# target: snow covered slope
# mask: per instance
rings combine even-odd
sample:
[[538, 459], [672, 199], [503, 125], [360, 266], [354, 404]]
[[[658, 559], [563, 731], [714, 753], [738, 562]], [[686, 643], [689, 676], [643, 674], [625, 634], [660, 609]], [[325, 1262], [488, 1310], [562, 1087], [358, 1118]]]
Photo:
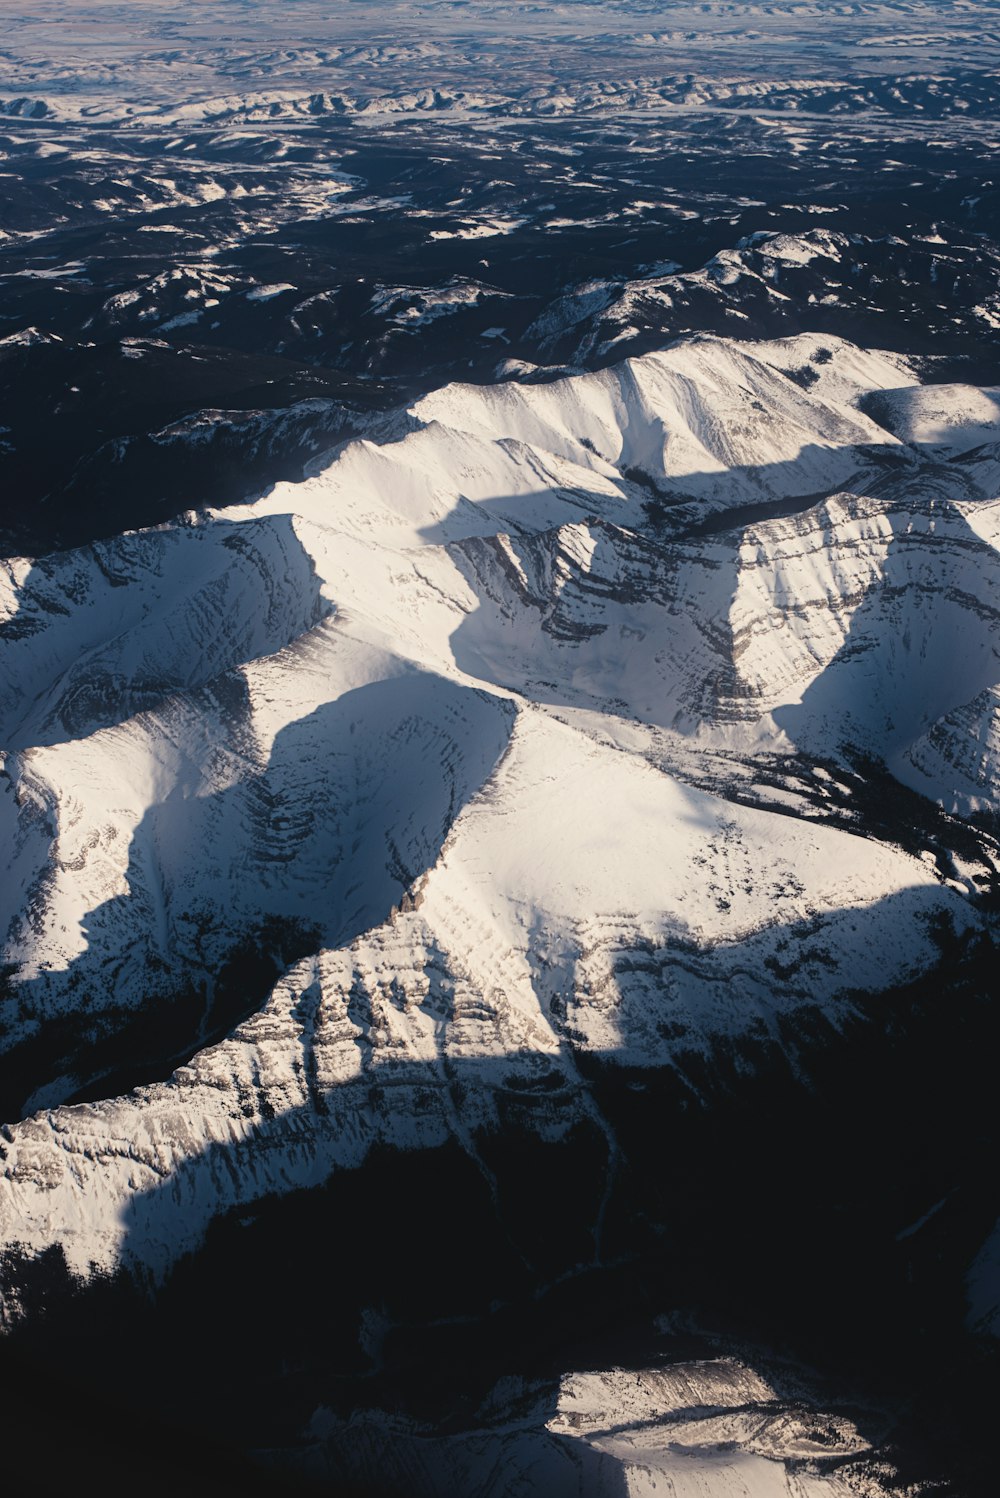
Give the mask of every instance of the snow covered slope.
[[484, 1427], [433, 1440], [414, 1423], [380, 1410], [346, 1423], [321, 1407], [312, 1420], [310, 1448], [296, 1459], [299, 1467], [328, 1481], [385, 1478], [419, 1494], [475, 1491], [485, 1498], [523, 1498], [544, 1493], [550, 1498], [641, 1498], [665, 1491], [675, 1498], [757, 1498], [844, 1498], [855, 1491], [869, 1447], [850, 1421], [782, 1395], [756, 1371], [728, 1358], [638, 1370], [612, 1369], [563, 1376], [555, 1393], [511, 1379], [497, 1392]]
[[[221, 1213], [358, 1166], [376, 1143], [413, 1149], [457, 1139], [475, 1161], [513, 1096], [531, 1094], [530, 1129], [558, 1139], [584, 1118], [618, 1148], [589, 1091], [583, 1057], [686, 1073], [719, 1045], [785, 1044], [793, 1023], [820, 1012], [834, 1028], [865, 1013], [865, 996], [921, 972], [936, 959], [935, 929], [972, 930], [982, 919], [976, 897], [993, 875], [991, 840], [956, 862], [912, 825], [895, 842], [837, 799], [856, 752], [875, 758], [949, 809], [996, 808], [1000, 497], [985, 421], [992, 396], [952, 389], [930, 402], [905, 360], [806, 335], [761, 346], [700, 338], [604, 372], [546, 384], [445, 388], [326, 457], [304, 483], [278, 485], [255, 503], [9, 569], [4, 647], [4, 829], [14, 857], [5, 889], [4, 1088], [7, 1113], [35, 1113], [4, 1132], [0, 1241], [35, 1254], [57, 1241], [75, 1271], [122, 1262], [159, 1279]], [[808, 800], [752, 785], [790, 759], [830, 787]]]

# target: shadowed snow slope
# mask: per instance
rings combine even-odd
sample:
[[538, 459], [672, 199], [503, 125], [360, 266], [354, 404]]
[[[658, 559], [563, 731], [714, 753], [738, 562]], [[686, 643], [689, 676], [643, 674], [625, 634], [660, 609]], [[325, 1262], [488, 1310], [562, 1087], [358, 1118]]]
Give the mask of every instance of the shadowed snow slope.
[[[955, 387], [923, 393], [904, 360], [809, 336], [761, 346], [701, 338], [605, 371], [537, 386], [447, 387], [335, 454], [303, 484], [277, 486], [254, 504], [9, 569], [2, 812], [12, 863], [5, 889], [4, 1107], [36, 1115], [5, 1131], [0, 1240], [34, 1254], [58, 1242], [77, 1272], [122, 1261], [159, 1279], [221, 1213], [358, 1166], [376, 1143], [418, 1148], [456, 1139], [475, 1159], [510, 1090], [552, 1092], [531, 1126], [557, 1139], [584, 1118], [618, 1148], [585, 1083], [584, 1057], [683, 1071], [720, 1043], [784, 1045], [794, 1017], [818, 1013], [834, 1028], [865, 1015], [865, 995], [915, 976], [935, 959], [934, 931], [971, 932], [984, 918], [975, 897], [994, 874], [989, 837], [961, 853], [882, 820], [878, 839], [851, 801], [851, 763], [864, 754], [951, 810], [996, 809], [1000, 491], [989, 435], [995, 395]], [[754, 784], [780, 762], [826, 778], [812, 799]], [[664, 1472], [660, 1456], [632, 1452], [637, 1471]], [[768, 1462], [755, 1445], [730, 1465]], [[456, 1068], [476, 1067], [477, 1086], [460, 1085]]]

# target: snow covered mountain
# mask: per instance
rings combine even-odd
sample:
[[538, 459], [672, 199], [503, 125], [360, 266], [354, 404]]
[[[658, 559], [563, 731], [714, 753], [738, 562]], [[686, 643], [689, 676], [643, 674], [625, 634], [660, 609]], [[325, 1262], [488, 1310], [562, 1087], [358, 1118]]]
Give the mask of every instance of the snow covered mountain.
[[[279, 485], [254, 504], [7, 569], [4, 820], [15, 861], [5, 891], [7, 1109], [48, 1110], [11, 1131], [1, 1209], [6, 1240], [41, 1248], [57, 1237], [77, 1270], [125, 1256], [161, 1274], [221, 1210], [358, 1163], [375, 1139], [408, 1146], [490, 1128], [492, 1087], [543, 1078], [574, 1095], [560, 1127], [589, 1107], [575, 1064], [580, 1051], [677, 1069], [724, 1037], [779, 1035], [783, 1016], [820, 1005], [833, 1025], [934, 960], [929, 921], [969, 930], [993, 881], [994, 841], [873, 839], [851, 800], [851, 753], [874, 757], [949, 811], [996, 807], [1000, 499], [992, 392], [917, 385], [904, 360], [806, 336], [763, 346], [696, 340], [608, 371], [542, 386], [450, 387], [420, 401], [375, 437], [346, 443], [302, 485]], [[122, 1074], [117, 1058], [130, 1057], [135, 1081], [185, 1062], [167, 1081], [115, 1101], [55, 1107]], [[426, 1097], [422, 1107], [359, 1111], [358, 1094], [393, 1078]], [[461, 1058], [485, 1062], [484, 1084], [456, 1108], [446, 1078]], [[190, 1208], [162, 1215], [164, 1170]], [[798, 767], [783, 789], [766, 782], [777, 761]], [[222, 1179], [213, 1145], [233, 1146]]]
[[[31, 1320], [33, 1271], [57, 1254], [78, 1285], [115, 1276], [158, 1287], [236, 1224], [356, 1179], [378, 1181], [396, 1151], [430, 1169], [456, 1149], [521, 1254], [548, 1263], [513, 1204], [509, 1142], [582, 1165], [550, 1276], [617, 1258], [623, 1222], [656, 1221], [616, 1096], [667, 1077], [686, 1107], [777, 1064], [794, 1072], [818, 1046], [880, 1029], [886, 1000], [984, 950], [995, 896], [1000, 752], [1000, 392], [922, 383], [907, 359], [811, 334], [762, 344], [696, 337], [599, 372], [539, 384], [449, 385], [385, 416], [248, 505], [198, 513], [79, 550], [3, 564], [2, 813], [10, 870], [4, 885], [0, 1180], [3, 1316], [11, 1330]], [[738, 1452], [719, 1492], [848, 1492], [829, 1462], [799, 1487], [777, 1462], [805, 1460], [811, 1437], [771, 1410], [766, 1440], [747, 1408], [770, 1394], [739, 1395], [738, 1433], [714, 1393], [684, 1440]], [[572, 1387], [553, 1418], [533, 1415], [543, 1469], [557, 1438], [583, 1442], [612, 1491], [646, 1492], [662, 1476], [688, 1492], [640, 1411], [634, 1435], [593, 1424], [605, 1394]], [[337, 1418], [316, 1419], [314, 1459], [353, 1478]], [[841, 1462], [870, 1446], [840, 1427], [824, 1449]], [[989, 1251], [983, 1250], [975, 1304], [989, 1304]], [[437, 1454], [452, 1480], [468, 1451]]]
[[32, 1493], [141, 1486], [146, 1495], [318, 1492], [343, 1498], [994, 1498], [1000, 1302], [995, 1083], [1000, 821], [999, 0], [640, 0], [146, 1], [32, 0], [0, 47], [0, 1347], [6, 1487]]

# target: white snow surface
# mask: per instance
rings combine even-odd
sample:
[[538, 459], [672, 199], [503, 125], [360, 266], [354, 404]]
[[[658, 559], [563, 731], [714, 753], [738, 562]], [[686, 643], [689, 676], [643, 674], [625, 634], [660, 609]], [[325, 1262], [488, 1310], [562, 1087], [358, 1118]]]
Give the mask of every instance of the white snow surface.
[[[106, 0], [75, 0], [70, 9], [52, 0], [35, 0], [7, 44], [0, 112], [14, 120], [94, 120], [122, 127], [211, 125], [215, 129], [321, 116], [333, 111], [373, 125], [402, 115], [563, 117], [702, 110], [776, 111], [794, 143], [815, 113], [887, 118], [894, 137], [930, 104], [953, 119], [975, 113], [995, 67], [1000, 39], [991, 0], [968, 0], [944, 8], [933, 0], [876, 0], [846, 9], [838, 0], [732, 0], [712, 6], [678, 0], [667, 9], [644, 0], [589, 0], [584, 4], [510, 4], [508, 0], [394, 0], [394, 4], [297, 0], [293, 8], [266, 0], [234, 10], [231, 0], [199, 0], [196, 15], [180, 0], [146, 0], [123, 11]], [[891, 108], [879, 82], [891, 83]]]
[[[844, 739], [891, 762], [913, 785], [948, 804], [996, 808], [1000, 490], [990, 449], [952, 466], [874, 421], [870, 396], [917, 386], [904, 359], [806, 335], [765, 345], [697, 338], [606, 371], [539, 385], [448, 386], [342, 450], [303, 483], [277, 485], [258, 501], [5, 570], [1, 816], [13, 870], [4, 887], [5, 960], [15, 973], [2, 1021], [12, 1043], [27, 1042], [63, 1017], [82, 1014], [102, 1034], [186, 985], [207, 990], [231, 940], [275, 916], [309, 933], [310, 946], [251, 1017], [161, 1082], [106, 1101], [60, 1107], [85, 1077], [55, 1078], [34, 1101], [34, 1115], [5, 1129], [0, 1181], [0, 1243], [38, 1252], [57, 1240], [78, 1273], [125, 1262], [158, 1278], [219, 1213], [359, 1165], [376, 1141], [416, 1149], [495, 1126], [498, 1090], [556, 1079], [534, 1125], [557, 1136], [593, 1106], [575, 1058], [589, 1051], [635, 1066], [678, 1066], [719, 1041], [777, 1039], [780, 1023], [820, 1008], [834, 1026], [863, 1009], [865, 994], [912, 975], [933, 958], [929, 918], [977, 919], [960, 881], [943, 882], [930, 860], [829, 825], [726, 799], [726, 756], [836, 758]], [[651, 528], [642, 506], [661, 493], [670, 523]], [[681, 775], [692, 755], [706, 767], [696, 790]], [[972, 391], [968, 423], [982, 423], [984, 406]], [[789, 377], [814, 360], [811, 384]]]
[[1000, 428], [1000, 387], [977, 388], [964, 385], [943, 384], [929, 387], [910, 387], [884, 393], [880, 400], [879, 420], [903, 441], [927, 448], [939, 448], [950, 453], [962, 453], [985, 444], [996, 442]]
[[871, 1451], [855, 1426], [841, 1414], [823, 1412], [778, 1390], [760, 1373], [734, 1358], [718, 1358], [652, 1368], [599, 1370], [563, 1375], [555, 1392], [527, 1387], [517, 1378], [504, 1379], [488, 1401], [488, 1424], [445, 1437], [430, 1436], [409, 1420], [383, 1411], [369, 1411], [345, 1421], [321, 1405], [307, 1431], [313, 1442], [291, 1459], [308, 1474], [327, 1480], [382, 1479], [424, 1496], [473, 1491], [489, 1498], [648, 1498], [666, 1493], [673, 1498], [839, 1498], [863, 1490], [864, 1463]]

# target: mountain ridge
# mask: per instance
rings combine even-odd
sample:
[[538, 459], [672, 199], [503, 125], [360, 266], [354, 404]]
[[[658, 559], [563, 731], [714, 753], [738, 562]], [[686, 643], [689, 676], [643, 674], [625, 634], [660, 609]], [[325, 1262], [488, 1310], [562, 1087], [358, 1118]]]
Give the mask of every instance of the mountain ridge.
[[[6, 1242], [45, 1244], [58, 1206], [70, 1262], [114, 1264], [121, 1211], [147, 1173], [135, 1154], [69, 1143], [105, 1129], [133, 1141], [162, 1113], [150, 1160], [183, 1160], [198, 1135], [229, 1137], [249, 1056], [259, 1123], [306, 1105], [321, 1120], [349, 1079], [413, 1060], [434, 1078], [437, 1056], [520, 1054], [558, 1076], [579, 1049], [662, 1067], [744, 1032], [776, 1033], [797, 1008], [853, 1015], [864, 991], [911, 979], [934, 955], [924, 929], [977, 930], [996, 869], [990, 835], [894, 845], [854, 811], [842, 741], [892, 762], [925, 795], [931, 743], [999, 677], [992, 603], [1000, 502], [988, 496], [996, 465], [980, 439], [993, 396], [939, 386], [931, 450], [876, 425], [859, 407], [891, 389], [893, 421], [912, 439], [928, 401], [902, 361], [808, 336], [753, 347], [700, 339], [614, 370], [540, 386], [452, 387], [417, 402], [397, 432], [350, 441], [301, 485], [278, 485], [253, 505], [47, 559], [37, 570], [11, 563], [13, 689], [22, 693], [22, 749], [7, 757], [7, 814], [23, 869], [9, 919], [8, 1045], [37, 1046], [69, 1025], [26, 1106], [45, 1110], [10, 1133]], [[243, 940], [291, 965], [259, 1012], [208, 1052], [189, 1029], [189, 1061], [172, 1079], [124, 1099], [51, 1109], [90, 1081], [76, 1067], [190, 990], [211, 1026], [211, 979]], [[762, 774], [788, 752], [843, 767], [831, 775], [733, 795], [733, 755]], [[697, 524], [818, 483], [829, 493], [795, 514], [697, 538]], [[548, 825], [552, 795], [587, 808], [585, 821]], [[940, 626], [950, 610], [968, 661], [962, 676]], [[895, 723], [916, 671], [922, 674], [917, 717]], [[987, 758], [971, 795], [990, 805], [995, 791]], [[78, 672], [62, 663], [78, 657], [81, 626], [96, 642]], [[651, 485], [674, 525], [650, 514]], [[683, 785], [694, 753], [702, 789]], [[810, 359], [815, 381], [788, 379]], [[462, 1139], [472, 1127], [446, 1109]], [[108, 811], [93, 815], [102, 780]]]

